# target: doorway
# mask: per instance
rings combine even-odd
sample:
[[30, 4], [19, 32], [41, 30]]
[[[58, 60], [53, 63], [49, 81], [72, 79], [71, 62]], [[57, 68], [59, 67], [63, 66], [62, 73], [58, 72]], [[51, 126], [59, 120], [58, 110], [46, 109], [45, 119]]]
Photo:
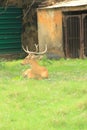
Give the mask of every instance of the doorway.
[[65, 56], [68, 58], [84, 58], [84, 56], [87, 56], [87, 11], [76, 11], [72, 12], [64, 12], [63, 23], [63, 34], [64, 44], [64, 48]]

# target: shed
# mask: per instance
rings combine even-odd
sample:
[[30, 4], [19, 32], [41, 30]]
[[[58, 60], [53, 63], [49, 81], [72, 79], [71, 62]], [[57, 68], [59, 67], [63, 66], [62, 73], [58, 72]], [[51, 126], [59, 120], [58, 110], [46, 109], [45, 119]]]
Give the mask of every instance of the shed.
[[75, 0], [71, 1], [68, 1], [56, 3], [56, 4], [51, 6], [40, 8], [37, 9], [38, 23], [38, 36], [39, 46], [40, 50], [43, 50], [45, 44], [47, 44], [48, 48], [48, 53], [58, 54], [60, 57], [73, 58], [82, 58], [87, 57], [87, 0]]

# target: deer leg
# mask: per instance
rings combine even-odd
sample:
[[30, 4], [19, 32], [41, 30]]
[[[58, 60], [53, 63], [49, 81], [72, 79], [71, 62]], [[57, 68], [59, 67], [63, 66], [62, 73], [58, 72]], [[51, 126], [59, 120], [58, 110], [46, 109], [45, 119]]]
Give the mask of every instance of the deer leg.
[[23, 74], [24, 77], [31, 78], [35, 78], [35, 75], [33, 74], [31, 69], [27, 69]]
[[34, 74], [30, 72], [27, 74], [27, 77], [32, 79], [35, 78]]
[[26, 77], [28, 77], [26, 76], [30, 73], [31, 69], [27, 69], [27, 70], [23, 72], [23, 76]]
[[43, 78], [48, 78], [48, 71], [44, 71], [41, 75], [42, 78], [45, 79]]

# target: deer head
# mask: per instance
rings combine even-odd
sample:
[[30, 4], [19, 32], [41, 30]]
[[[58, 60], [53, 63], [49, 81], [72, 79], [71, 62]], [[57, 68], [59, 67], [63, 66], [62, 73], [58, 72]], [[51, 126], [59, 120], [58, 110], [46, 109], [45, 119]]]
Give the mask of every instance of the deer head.
[[41, 59], [41, 56], [47, 52], [47, 45], [45, 45], [45, 47], [44, 51], [40, 52], [38, 52], [38, 45], [35, 44], [36, 51], [35, 52], [31, 51], [30, 52], [27, 45], [25, 49], [24, 46], [22, 46], [23, 50], [28, 54], [25, 58], [22, 63], [22, 65], [28, 64], [32, 64], [32, 62], [33, 62], [37, 59]]

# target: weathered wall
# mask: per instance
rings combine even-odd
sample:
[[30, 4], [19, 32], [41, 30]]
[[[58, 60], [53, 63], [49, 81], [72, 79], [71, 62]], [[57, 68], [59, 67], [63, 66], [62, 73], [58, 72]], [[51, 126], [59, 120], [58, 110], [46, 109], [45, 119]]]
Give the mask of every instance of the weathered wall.
[[[37, 21], [37, 13], [36, 8], [37, 8], [36, 6], [30, 7], [31, 6], [32, 2], [32, 0], [8, 0], [8, 5], [14, 5], [18, 7], [22, 7], [23, 9], [23, 22], [22, 39], [22, 44], [26, 46], [27, 45], [29, 46], [30, 50], [35, 50], [35, 48], [34, 44], [38, 44], [39, 42], [40, 46], [44, 43], [43, 37], [41, 41], [41, 36], [45, 35], [46, 36], [45, 41], [45, 42], [48, 41], [49, 43], [49, 48], [48, 46], [49, 51], [51, 51], [57, 53], [57, 52], [61, 53], [62, 49], [61, 45], [62, 43], [62, 30], [61, 25], [62, 21], [61, 20], [62, 20], [61, 11], [59, 14], [58, 11], [51, 11], [53, 12], [48, 11], [47, 17], [43, 17], [44, 21], [45, 19], [45, 23], [44, 24], [43, 21], [41, 21], [43, 22], [38, 24], [40, 27], [41, 25], [40, 30], [42, 26], [46, 25], [47, 27], [48, 28], [43, 28], [40, 33], [40, 31], [38, 27], [37, 29], [37, 24], [39, 21]], [[61, 0], [47, 0], [51, 2], [52, 1], [57, 2], [55, 1], [59, 2], [57, 1], [63, 1]], [[29, 10], [29, 11], [25, 17], [26, 12], [28, 9], [29, 9]], [[48, 23], [51, 23], [49, 24], [45, 24], [48, 20]], [[36, 0], [39, 1], [46, 1], [44, 0]], [[38, 38], [38, 34], [39, 32], [40, 36]], [[43, 16], [45, 15], [43, 14], [39, 14]], [[58, 23], [58, 22], [60, 19], [60, 23]], [[30, 10], [29, 7], [30, 8], [31, 8]], [[40, 13], [42, 13], [41, 11]], [[61, 55], [63, 55], [62, 53]], [[47, 18], [48, 16], [48, 19]], [[51, 27], [53, 28], [50, 28]]]
[[62, 35], [62, 12], [60, 10], [56, 9], [46, 9], [48, 10], [42, 9], [40, 9], [37, 11], [38, 15], [38, 34], [39, 46], [40, 50], [43, 50], [44, 46], [44, 44], [47, 44], [48, 48], [48, 52], [51, 53], [49, 52], [57, 54], [62, 57], [64, 57], [63, 45], [62, 45], [63, 43], [62, 38], [63, 40]]
[[[23, 18], [23, 23], [22, 40], [22, 44], [24, 45], [28, 45], [30, 49], [31, 50], [35, 50], [35, 45], [34, 47], [35, 42], [37, 45], [39, 41], [40, 49], [41, 51], [44, 47], [44, 43], [46, 43], [48, 46], [48, 51], [51, 52], [59, 54], [61, 56], [65, 55], [63, 54], [62, 37], [62, 13], [56, 9], [47, 11], [47, 13], [44, 9], [43, 12], [41, 9], [38, 13], [38, 22], [37, 19], [37, 15], [36, 8], [38, 7], [32, 7], [26, 16], [26, 17]], [[0, 5], [3, 6], [4, 4], [5, 8], [7, 6], [13, 6], [22, 7], [23, 9], [23, 17], [24, 15], [29, 8], [32, 2], [32, 0], [1, 0]], [[54, 1], [55, 3], [55, 1], [59, 2], [57, 1], [62, 1], [64, 0], [51, 0]], [[38, 23], [38, 29], [37, 26], [37, 21]], [[39, 1], [43, 1], [45, 0], [41, 0]], [[48, 0], [50, 1], [52, 1], [50, 0]]]

